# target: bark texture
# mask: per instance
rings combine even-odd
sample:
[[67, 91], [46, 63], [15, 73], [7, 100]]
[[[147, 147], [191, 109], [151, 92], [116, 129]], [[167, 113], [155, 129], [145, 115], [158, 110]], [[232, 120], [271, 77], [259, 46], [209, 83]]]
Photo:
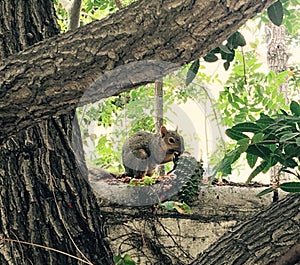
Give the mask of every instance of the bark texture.
[[[1, 155], [0, 162], [1, 166], [0, 175], [1, 194], [0, 199], [0, 231], [1, 239], [6, 238], [38, 244], [56, 249], [81, 258], [85, 261], [89, 260], [95, 264], [111, 264], [111, 256], [107, 244], [103, 241], [105, 237], [102, 216], [93, 194], [85, 178], [85, 168], [79, 165], [73, 149], [72, 137], [72, 115], [62, 116], [58, 119], [50, 119], [35, 126], [21, 133], [7, 141], [1, 149]], [[0, 250], [0, 264], [78, 264], [78, 261], [67, 256], [33, 246], [2, 240]], [[77, 146], [77, 153], [81, 148]]]
[[[163, 122], [164, 117], [163, 112], [164, 114], [163, 107], [163, 79], [161, 79], [155, 81], [154, 94], [154, 110], [155, 128], [155, 132], [158, 134], [160, 134], [161, 127], [163, 126], [164, 120]], [[164, 176], [165, 174], [165, 167], [164, 165], [160, 165], [157, 169], [157, 172], [159, 176]]]
[[81, 8], [82, 0], [73, 0], [72, 6], [69, 12], [69, 29], [71, 30], [75, 29], [79, 27], [80, 19]]
[[[9, 57], [0, 63], [0, 124], [2, 131], [0, 138], [0, 143], [9, 136], [50, 116], [66, 113], [74, 109], [80, 100], [84, 103], [98, 100], [121, 92], [142, 84], [155, 81], [168, 72], [205, 54], [219, 44], [244, 23], [275, 0], [244, 0], [223, 1], [219, 0], [210, 1], [161, 0], [142, 0], [120, 10], [106, 19], [92, 23], [68, 33], [50, 38]], [[13, 49], [7, 41], [0, 43], [4, 51], [20, 50], [40, 39], [53, 20], [53, 12], [50, 5], [51, 0], [46, 2], [48, 6], [44, 6], [45, 10], [51, 9], [51, 14], [39, 21], [34, 15], [27, 13], [31, 23], [27, 20], [20, 21], [27, 25], [37, 24], [44, 25], [20, 33], [23, 39], [17, 50]], [[25, 18], [21, 14], [16, 21], [8, 18], [5, 11], [9, 10], [9, 2], [4, 1], [0, 7], [6, 18], [1, 26], [3, 37], [10, 32], [6, 22], [10, 22], [13, 29], [23, 29], [14, 23]], [[88, 95], [81, 99], [87, 88], [92, 86]], [[21, 4], [16, 4], [23, 13]], [[48, 31], [47, 36], [53, 36], [52, 32]], [[156, 63], [161, 61], [168, 62], [168, 64]], [[147, 62], [141, 65], [135, 62], [142, 62]]]
[[[112, 256], [105, 239], [102, 217], [94, 196], [85, 178], [87, 174], [87, 169], [84, 162], [82, 146], [77, 124], [73, 111], [68, 114], [42, 121], [29, 128], [18, 133], [4, 141], [0, 148], [0, 185], [1, 189], [0, 200], [0, 264], [79, 264], [78, 260], [58, 252], [46, 250], [41, 247], [30, 245], [32, 243], [58, 250], [82, 259], [86, 264], [112, 264]], [[57, 34], [59, 30], [55, 19], [52, 1], [37, 1], [33, 0], [15, 1], [6, 0], [0, 3], [1, 60], [12, 53], [20, 51], [36, 42]], [[1, 113], [4, 117], [10, 117], [8, 113]], [[30, 78], [35, 79], [35, 74]], [[25, 84], [23, 89], [28, 89]], [[4, 129], [0, 135], [4, 135]], [[18, 101], [18, 97], [14, 100]]]
[[[271, 70], [278, 74], [279, 73], [287, 69], [287, 63], [289, 57], [287, 51], [286, 30], [285, 25], [277, 26], [272, 23], [270, 23], [265, 26], [266, 39], [267, 43], [267, 60], [270, 71]], [[280, 183], [280, 181], [286, 181], [290, 180], [291, 176], [282, 171], [282, 165], [276, 165], [270, 169], [270, 183], [274, 186], [278, 186]], [[288, 95], [288, 82], [286, 79], [286, 82], [278, 88], [278, 93], [283, 93], [285, 97], [286, 104], [289, 104]], [[274, 201], [278, 200], [278, 190], [273, 190], [273, 197]]]
[[[299, 264], [300, 260], [300, 255], [297, 256], [299, 246], [298, 246], [300, 235], [300, 194], [288, 196], [284, 199], [272, 205], [267, 209], [253, 216], [247, 221], [242, 223], [231, 229], [231, 232], [224, 236], [217, 242], [213, 244], [190, 265], [208, 264], [245, 265], [267, 265]], [[282, 257], [291, 250], [292, 248], [291, 259], [295, 263], [284, 263]], [[289, 257], [286, 257], [285, 262], [287, 262]]]

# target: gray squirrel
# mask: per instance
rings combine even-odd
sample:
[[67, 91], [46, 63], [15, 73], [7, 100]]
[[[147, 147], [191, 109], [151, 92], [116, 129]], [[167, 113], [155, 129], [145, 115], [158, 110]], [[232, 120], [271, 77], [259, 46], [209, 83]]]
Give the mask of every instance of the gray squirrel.
[[134, 134], [126, 140], [123, 146], [122, 151], [122, 162], [126, 172], [128, 176], [138, 178], [142, 178], [145, 176], [151, 176], [154, 174], [156, 166], [162, 164], [175, 160], [174, 158], [181, 155], [184, 151], [184, 141], [182, 136], [178, 134], [177, 129], [175, 131], [167, 130], [165, 126], [162, 126], [160, 130], [160, 134], [155, 134], [144, 131], [140, 131]]

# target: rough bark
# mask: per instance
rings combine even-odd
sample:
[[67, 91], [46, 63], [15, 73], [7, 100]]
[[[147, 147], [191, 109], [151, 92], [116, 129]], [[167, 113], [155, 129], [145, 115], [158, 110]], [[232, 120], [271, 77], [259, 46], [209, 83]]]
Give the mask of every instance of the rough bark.
[[130, 208], [122, 206], [108, 204], [101, 198], [101, 208], [107, 218], [108, 235], [113, 249], [118, 249], [123, 255], [126, 253], [131, 255], [138, 264], [156, 265], [161, 264], [182, 264], [186, 265], [192, 262], [198, 254], [206, 249], [213, 243], [217, 241], [227, 231], [238, 222], [247, 221], [250, 217], [264, 209], [272, 203], [272, 196], [269, 194], [261, 198], [254, 196], [259, 192], [266, 188], [256, 188], [228, 186], [201, 186], [199, 199], [192, 204], [192, 213], [188, 214], [180, 214], [175, 211], [166, 211], [159, 208], [154, 211], [148, 207]]
[[[278, 74], [279, 73], [287, 69], [287, 63], [289, 57], [287, 51], [286, 34], [286, 30], [285, 25], [277, 26], [272, 23], [270, 23], [265, 26], [266, 39], [268, 52], [267, 50], [267, 60], [270, 71], [271, 70]], [[281, 165], [276, 165], [270, 169], [270, 182], [273, 186], [277, 187], [280, 183], [280, 181], [288, 181], [290, 176], [281, 170], [282, 169]], [[288, 104], [288, 83], [287, 81], [278, 88], [278, 93], [283, 93], [286, 100], [286, 104]], [[278, 190], [274, 190], [273, 195], [274, 201], [278, 200]]]
[[[80, 134], [73, 111], [56, 119], [50, 118], [38, 123], [26, 130], [21, 131], [4, 142], [0, 148], [0, 184], [1, 188], [0, 201], [0, 264], [78, 264], [78, 260], [71, 257], [54, 251], [58, 250], [82, 259], [87, 264], [111, 264], [112, 256], [105, 240], [102, 217], [94, 196], [85, 178], [87, 174], [87, 169], [84, 162]], [[50, 1], [36, 1], [32, 0], [14, 1], [7, 0], [0, 3], [0, 28], [2, 51], [1, 55], [2, 59], [14, 52], [20, 51], [33, 43], [59, 33], [54, 14], [54, 9]], [[42, 247], [48, 247], [56, 250], [47, 250]], [[3, 114], [9, 116], [8, 112]], [[29, 244], [39, 244], [39, 246]]]
[[82, 0], [73, 0], [72, 6], [69, 12], [69, 29], [71, 30], [75, 29], [79, 27], [80, 17], [81, 8]]
[[[0, 162], [1, 170], [0, 187], [1, 185], [0, 208], [1, 239], [5, 238], [19, 240], [53, 248], [92, 262], [94, 264], [111, 264], [111, 256], [107, 244], [103, 242], [105, 236], [101, 214], [95, 198], [85, 178], [86, 174], [86, 169], [78, 164], [73, 148], [72, 137], [72, 114], [55, 120], [50, 119], [35, 126], [23, 132], [7, 141], [0, 150], [1, 154]], [[13, 243], [3, 240], [0, 249], [0, 264], [78, 264], [78, 261], [67, 256], [50, 251], [34, 246], [24, 245], [17, 242]], [[77, 152], [81, 149], [77, 145]]]
[[[194, 261], [191, 265], [206, 264], [210, 265], [221, 264], [247, 265], [260, 264], [266, 265], [283, 264], [299, 264], [300, 260], [299, 251], [297, 252], [300, 235], [300, 194], [288, 196], [282, 200], [272, 205], [267, 209], [257, 214], [240, 224], [231, 229], [231, 232], [222, 237], [219, 241], [212, 245]], [[289, 258], [287, 253], [291, 254], [290, 260], [294, 260], [294, 263], [285, 263]], [[285, 261], [283, 258], [285, 255]]]
[[[163, 126], [163, 116], [164, 118], [163, 111], [163, 79], [161, 79], [155, 81], [155, 85], [154, 90], [155, 88], [154, 97], [154, 110], [155, 126], [155, 130], [158, 135], [160, 132], [161, 126]], [[165, 167], [164, 165], [160, 165], [159, 167], [158, 165], [157, 171], [159, 176], [164, 176], [165, 174]]]
[[[152, 82], [176, 67], [189, 62], [205, 54], [219, 44], [244, 23], [275, 0], [262, 1], [258, 0], [237, 0], [226, 2], [219, 0], [210, 1], [162, 0], [142, 0], [120, 10], [106, 19], [92, 23], [71, 32], [48, 39], [11, 56], [0, 63], [0, 124], [2, 131], [0, 138], [0, 143], [9, 136], [50, 116], [66, 113], [74, 109], [80, 100], [84, 103], [93, 101], [116, 94], [142, 84]], [[32, 44], [37, 40], [41, 40], [40, 34], [50, 25], [54, 17], [49, 17], [42, 21], [36, 21], [35, 17], [30, 15], [30, 22], [43, 22], [46, 26], [41, 28], [26, 30], [22, 36], [26, 39], [24, 43]], [[2, 26], [4, 36], [10, 32], [4, 22]], [[1, 42], [2, 50], [9, 50], [9, 43]], [[9, 9], [9, 5], [1, 4], [3, 15]], [[81, 98], [86, 90], [92, 86], [87, 96]], [[152, 61], [161, 62], [168, 62], [163, 65]], [[118, 71], [111, 71], [118, 67]]]

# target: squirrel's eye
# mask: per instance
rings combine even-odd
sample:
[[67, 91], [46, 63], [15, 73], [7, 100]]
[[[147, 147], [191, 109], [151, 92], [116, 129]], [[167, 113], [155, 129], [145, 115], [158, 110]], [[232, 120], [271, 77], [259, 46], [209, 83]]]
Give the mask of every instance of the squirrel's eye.
[[170, 144], [174, 144], [175, 143], [175, 139], [172, 137], [171, 136], [168, 140], [168, 141]]

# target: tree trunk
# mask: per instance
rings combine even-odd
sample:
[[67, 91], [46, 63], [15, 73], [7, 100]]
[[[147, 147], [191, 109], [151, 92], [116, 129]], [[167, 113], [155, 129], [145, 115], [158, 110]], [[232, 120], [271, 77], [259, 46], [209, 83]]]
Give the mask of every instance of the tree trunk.
[[300, 264], [300, 254], [294, 250], [299, 248], [300, 230], [300, 207], [300, 194], [288, 196], [283, 200], [273, 204], [267, 209], [255, 215], [247, 221], [231, 228], [231, 232], [228, 233], [215, 243], [211, 245], [208, 249], [197, 258], [191, 265], [207, 264], [208, 265], [222, 264], [247, 265], [269, 265]]
[[[285, 25], [277, 26], [272, 23], [267, 24], [265, 29], [267, 45], [267, 60], [270, 71], [271, 70], [278, 74], [279, 73], [286, 70], [287, 68], [288, 57], [286, 39], [286, 30]], [[270, 169], [270, 182], [274, 187], [278, 187], [281, 181], [286, 181], [290, 180], [289, 175], [281, 171], [282, 166], [278, 164]], [[288, 104], [288, 83], [287, 81], [278, 88], [278, 93], [283, 93], [286, 100], [286, 104]], [[276, 201], [278, 200], [278, 190], [276, 189], [273, 193], [273, 200]]]
[[[28, 14], [30, 23], [25, 25], [41, 23], [46, 26], [32, 27], [21, 34], [22, 38], [22, 44], [17, 44], [18, 50], [26, 49], [22, 52], [12, 55], [0, 63], [0, 124], [2, 131], [0, 138], [0, 144], [9, 136], [17, 132], [53, 115], [57, 116], [74, 110], [79, 103], [83, 104], [101, 99], [158, 79], [167, 73], [205, 54], [218, 45], [248, 20], [275, 0], [248, 0], [242, 1], [238, 0], [228, 1], [215, 0], [211, 1], [161, 0], [140, 0], [120, 10], [106, 19], [94, 22], [69, 32], [46, 40], [28, 48], [24, 44], [32, 44], [41, 39], [43, 34], [47, 37], [52, 36], [51, 32], [43, 33], [53, 21], [53, 11], [43, 20], [37, 20], [35, 16]], [[2, 36], [9, 38], [16, 26], [12, 20], [11, 25], [3, 24]], [[7, 43], [1, 42], [2, 50], [11, 52], [14, 47], [6, 47]], [[3, 16], [7, 17], [6, 11], [10, 6], [1, 4]], [[50, 0], [44, 10], [50, 10]], [[18, 15], [17, 22], [24, 16]]]
[[[79, 264], [77, 257], [87, 264], [112, 264], [112, 257], [108, 245], [104, 240], [105, 236], [101, 214], [95, 198], [86, 180], [87, 170], [84, 162], [80, 134], [73, 111], [71, 113], [43, 121], [28, 129], [22, 131], [4, 142], [0, 149], [0, 184], [1, 188], [0, 201], [0, 235], [1, 239], [0, 254], [0, 264]], [[59, 32], [56, 22], [52, 2], [47, 0], [41, 1], [16, 1], [6, 0], [0, 4], [0, 33], [2, 37], [1, 58], [7, 57], [12, 53], [20, 51], [30, 45], [45, 38], [53, 36]], [[56, 251], [57, 250], [76, 257], [71, 257]], [[54, 248], [48, 251], [43, 247]]]
[[[155, 81], [155, 85], [154, 102], [155, 130], [157, 134], [160, 134], [160, 130], [163, 125], [163, 119], [164, 115], [163, 106], [163, 79], [161, 79]], [[163, 165], [159, 165], [157, 169], [157, 172], [159, 176], [164, 176], [165, 174], [165, 166]]]

